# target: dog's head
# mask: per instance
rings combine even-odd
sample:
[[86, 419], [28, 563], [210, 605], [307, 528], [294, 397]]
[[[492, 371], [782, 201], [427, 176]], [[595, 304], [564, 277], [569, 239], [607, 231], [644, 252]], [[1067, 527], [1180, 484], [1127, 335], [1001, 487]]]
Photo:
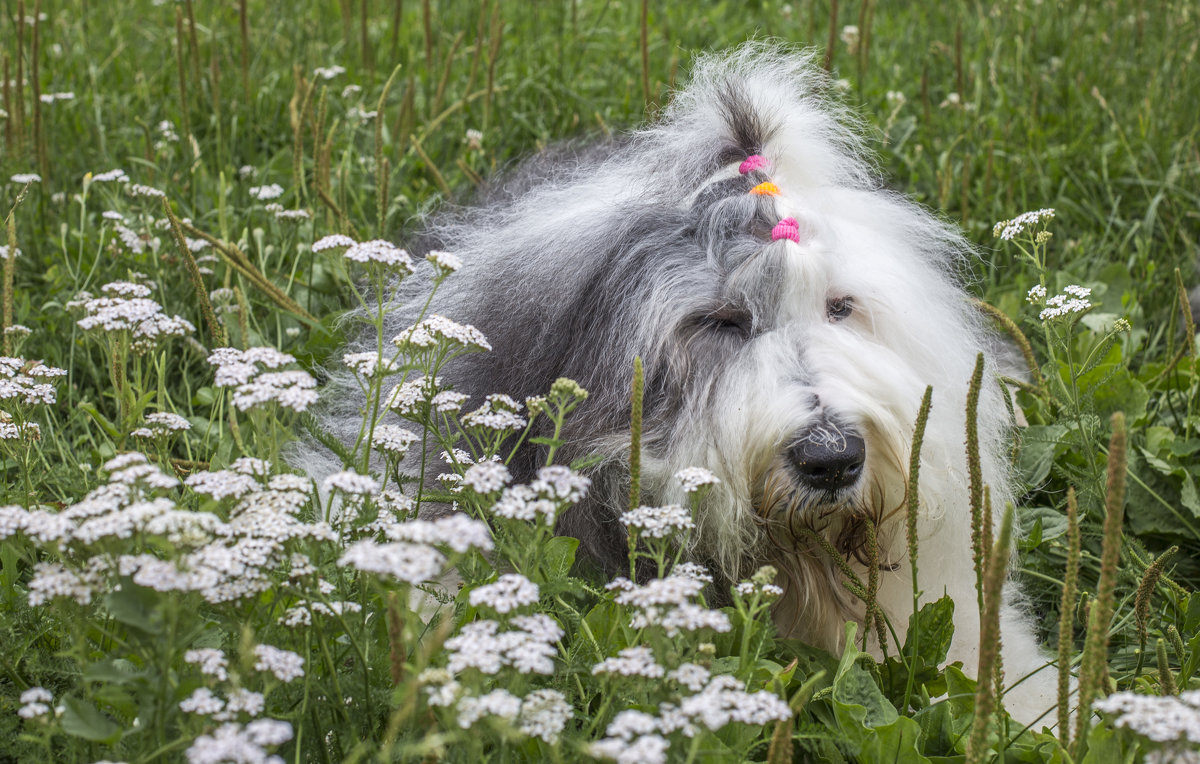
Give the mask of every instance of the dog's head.
[[[617, 517], [625, 505], [631, 368], [635, 356], [645, 362], [644, 488], [647, 502], [669, 503], [684, 498], [673, 474], [687, 466], [705, 466], [721, 479], [704, 504], [693, 550], [728, 578], [745, 575], [764, 562], [775, 562], [791, 585], [796, 613], [819, 600], [834, 608], [850, 607], [830, 563], [812, 541], [814, 531], [849, 556], [861, 555], [867, 519], [880, 528], [902, 513], [911, 437], [924, 389], [933, 384], [935, 401], [922, 462], [927, 466], [921, 499], [926, 515], [965, 512], [964, 411], [967, 382], [986, 339], [955, 274], [968, 247], [957, 233], [917, 206], [879, 187], [846, 116], [822, 96], [825, 79], [805, 54], [752, 44], [698, 63], [693, 78], [656, 125], [573, 161], [558, 153], [546, 164], [527, 165], [494, 204], [470, 211], [437, 230], [443, 244], [458, 251], [467, 265], [438, 297], [438, 310], [482, 328], [495, 349], [464, 366], [452, 382], [466, 393], [540, 394], [560, 375], [575, 379], [592, 393], [567, 432], [568, 456], [598, 451], [606, 455], [588, 502], [563, 516], [561, 530], [581, 538], [584, 549], [613, 572], [623, 570], [626, 545]], [[1005, 414], [998, 392], [988, 388], [980, 416], [986, 467], [995, 477]]]

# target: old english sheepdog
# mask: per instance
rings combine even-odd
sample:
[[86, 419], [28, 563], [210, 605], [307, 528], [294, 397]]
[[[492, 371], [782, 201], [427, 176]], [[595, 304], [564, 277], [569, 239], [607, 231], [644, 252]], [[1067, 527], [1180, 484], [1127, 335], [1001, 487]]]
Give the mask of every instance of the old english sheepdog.
[[[926, 385], [933, 385], [933, 405], [920, 458], [919, 583], [925, 601], [949, 594], [956, 603], [956, 631], [949, 659], [976, 673], [979, 637], [965, 451], [967, 394], [977, 355], [995, 345], [957, 275], [972, 250], [957, 231], [912, 202], [882, 187], [848, 113], [826, 97], [827, 80], [808, 53], [753, 43], [729, 53], [705, 56], [655, 124], [599, 147], [553, 149], [517, 168], [471, 208], [434, 217], [426, 232], [426, 245], [455, 252], [466, 265], [438, 291], [429, 310], [475, 326], [486, 335], [494, 350], [461, 358], [443, 380], [477, 399], [497, 391], [516, 397], [543, 394], [559, 376], [577, 380], [591, 395], [568, 424], [563, 460], [600, 453], [589, 496], [559, 519], [558, 531], [581, 539], [580, 551], [609, 575], [628, 570], [626, 533], [618, 517], [627, 504], [631, 382], [634, 357], [644, 359], [643, 503], [687, 503], [674, 474], [688, 466], [705, 467], [721, 479], [704, 500], [690, 552], [727, 582], [742, 580], [766, 562], [778, 568], [785, 592], [775, 617], [782, 632], [836, 652], [847, 620], [865, 615], [831, 559], [805, 528], [823, 535], [865, 576], [864, 517], [879, 525], [880, 605], [902, 636], [913, 604], [904, 525], [907, 468], [914, 427]], [[1014, 596], [1001, 613], [1008, 709], [1029, 723], [1054, 706], [1056, 678]], [[983, 476], [998, 509], [1013, 498], [1004, 445], [1011, 419], [999, 384], [986, 383], [977, 409]], [[388, 317], [392, 334], [411, 325], [429, 293], [415, 277]], [[513, 476], [528, 479], [544, 457], [534, 445], [514, 459]], [[359, 419], [353, 397], [340, 402], [348, 418]]]

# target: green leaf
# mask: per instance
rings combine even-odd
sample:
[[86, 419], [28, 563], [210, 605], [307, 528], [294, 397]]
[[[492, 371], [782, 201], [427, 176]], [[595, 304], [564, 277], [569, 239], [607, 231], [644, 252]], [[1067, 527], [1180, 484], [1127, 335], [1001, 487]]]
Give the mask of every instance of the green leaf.
[[110, 745], [118, 740], [123, 732], [122, 728], [102, 713], [86, 700], [68, 696], [63, 700], [64, 710], [60, 720], [62, 729], [68, 734], [91, 741]]
[[566, 577], [574, 563], [576, 552], [579, 545], [579, 540], [575, 538], [566, 536], [555, 536], [542, 546], [540, 566], [545, 573], [547, 581], [552, 581]]
[[129, 579], [124, 579], [120, 589], [112, 592], [105, 597], [105, 605], [109, 613], [114, 619], [131, 628], [150, 635], [158, 635], [163, 631], [160, 615], [157, 611], [158, 597], [150, 590], [132, 583]]
[[1063, 442], [1068, 430], [1066, 426], [1058, 424], [1051, 425], [1031, 425], [1022, 430], [1020, 450], [1018, 458], [1018, 469], [1024, 483], [1029, 486], [1038, 486], [1046, 480], [1056, 457], [1067, 449]]
[[86, 413], [111, 437], [115, 439], [120, 438], [120, 433], [117, 427], [109, 420], [92, 404], [86, 401], [81, 401], [77, 407]]
[[954, 633], [954, 604], [950, 596], [944, 596], [936, 601], [925, 604], [909, 622], [903, 651], [906, 657], [919, 656], [928, 666], [938, 666], [946, 659]]
[[131, 662], [125, 659], [116, 658], [109, 660], [99, 661], [88, 666], [83, 673], [83, 678], [88, 681], [118, 684], [129, 684], [134, 683], [146, 676], [146, 672], [140, 670]]

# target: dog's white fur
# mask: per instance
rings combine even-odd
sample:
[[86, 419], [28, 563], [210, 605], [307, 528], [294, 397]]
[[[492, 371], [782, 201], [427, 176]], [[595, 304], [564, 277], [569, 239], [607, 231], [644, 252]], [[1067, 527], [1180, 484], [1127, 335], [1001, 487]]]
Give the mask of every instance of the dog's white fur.
[[[567, 434], [565, 458], [597, 451], [604, 455], [588, 502], [565, 515], [559, 530], [580, 537], [583, 550], [612, 572], [622, 569], [623, 533], [616, 519], [627, 493], [628, 397], [631, 362], [640, 355], [647, 366], [644, 488], [647, 504], [685, 501], [673, 476], [683, 466], [705, 466], [722, 480], [706, 497], [691, 551], [729, 583], [771, 562], [787, 590], [776, 615], [782, 631], [838, 651], [846, 618], [862, 618], [862, 606], [847, 593], [832, 562], [796, 529], [812, 528], [849, 551], [861, 550], [861, 516], [880, 520], [881, 605], [902, 636], [913, 604], [903, 513], [910, 444], [923, 391], [933, 385], [933, 405], [920, 458], [919, 580], [924, 602], [948, 593], [956, 602], [956, 631], [949, 657], [975, 675], [980, 633], [972, 555], [965, 442], [966, 396], [977, 355], [993, 344], [957, 275], [972, 249], [957, 232], [905, 198], [882, 189], [849, 115], [823, 95], [827, 82], [807, 53], [750, 43], [730, 53], [703, 57], [657, 123], [609, 146], [533, 160], [476, 207], [433, 221], [433, 244], [458, 253], [467, 265], [436, 294], [432, 310], [481, 328], [496, 350], [468, 358], [446, 378], [463, 393], [539, 394], [558, 376], [572, 376], [593, 393]], [[1013, 687], [1004, 701], [1016, 718], [1029, 723], [1054, 706], [1056, 679], [1015, 596], [1010, 596], [1001, 613], [1004, 673]], [[860, 435], [867, 451], [860, 479], [827, 491], [801, 484], [790, 449], [822, 435], [836, 447], [849, 432]], [[978, 415], [983, 474], [997, 514], [1012, 497], [1004, 450], [1010, 418], [998, 383], [984, 383]], [[399, 299], [391, 321], [397, 329], [410, 325], [428, 294], [419, 282]], [[770, 241], [770, 225], [788, 215], [799, 221], [800, 241]], [[744, 176], [737, 166], [751, 152], [767, 158], [767, 169]], [[346, 395], [331, 421], [356, 421], [358, 402]], [[782, 190], [778, 197], [750, 196], [747, 188], [768, 179]]]

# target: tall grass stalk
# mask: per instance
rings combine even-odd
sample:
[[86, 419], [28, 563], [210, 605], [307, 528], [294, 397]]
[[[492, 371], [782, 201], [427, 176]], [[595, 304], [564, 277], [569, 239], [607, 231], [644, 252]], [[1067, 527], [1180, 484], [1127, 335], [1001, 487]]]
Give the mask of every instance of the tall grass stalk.
[[1066, 749], [1070, 742], [1070, 724], [1071, 658], [1074, 647], [1074, 614], [1077, 600], [1081, 545], [1078, 504], [1074, 487], [1068, 489], [1067, 500], [1067, 553], [1060, 602], [1057, 651], [1058, 683], [1057, 693], [1058, 735], [1061, 745]]
[[996, 678], [997, 664], [1001, 651], [1001, 638], [999, 615], [1002, 602], [1002, 590], [1009, 566], [1014, 518], [1014, 507], [1008, 503], [1003, 514], [997, 539], [989, 554], [984, 585], [985, 606], [980, 619], [979, 665], [972, 726], [966, 749], [966, 764], [980, 764], [987, 760], [988, 731], [998, 710], [998, 699], [1002, 694], [1002, 688], [997, 687]]
[[1117, 411], [1111, 418], [1111, 435], [1108, 452], [1104, 526], [1099, 578], [1096, 595], [1088, 612], [1088, 624], [1079, 675], [1079, 710], [1072, 752], [1077, 758], [1087, 737], [1092, 715], [1085, 710], [1090, 708], [1094, 700], [1108, 693], [1107, 649], [1114, 604], [1115, 589], [1122, 538], [1126, 475], [1126, 432], [1124, 415]]

